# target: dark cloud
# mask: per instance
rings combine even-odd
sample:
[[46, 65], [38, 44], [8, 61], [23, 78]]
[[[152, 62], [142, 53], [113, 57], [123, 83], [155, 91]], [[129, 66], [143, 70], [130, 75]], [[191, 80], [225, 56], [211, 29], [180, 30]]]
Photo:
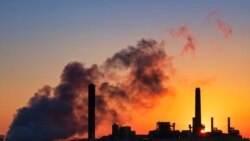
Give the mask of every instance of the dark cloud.
[[175, 38], [183, 38], [187, 41], [186, 42], [182, 48], [181, 54], [184, 54], [188, 52], [189, 51], [191, 51], [193, 55], [195, 55], [196, 47], [196, 41], [193, 36], [190, 32], [188, 27], [186, 26], [181, 26], [180, 28], [176, 30], [177, 29], [173, 29], [173, 28], [169, 30], [170, 35]]
[[[168, 81], [171, 77], [172, 65], [170, 57], [167, 56], [164, 50], [163, 43], [159, 43], [153, 39], [147, 40], [143, 39], [138, 42], [136, 46], [131, 46], [116, 53], [112, 57], [108, 58], [101, 66], [94, 65], [87, 67], [78, 62], [72, 62], [65, 66], [61, 76], [61, 82], [57, 87], [53, 88], [49, 86], [46, 86], [37, 92], [29, 101], [28, 105], [18, 110], [8, 132], [7, 137], [9, 141], [25, 140], [26, 141], [52, 141], [60, 139], [67, 139], [78, 134], [85, 134], [87, 131], [87, 109], [87, 88], [90, 83], [95, 83], [97, 88], [96, 101], [96, 126], [100, 125], [102, 121], [117, 122], [124, 122], [131, 118], [129, 115], [128, 107], [137, 107], [138, 109], [143, 109], [152, 108], [161, 97], [169, 93]], [[115, 81], [108, 76], [108, 74], [114, 74], [113, 78], [117, 76], [119, 81]], [[129, 118], [123, 118], [127, 116]]]

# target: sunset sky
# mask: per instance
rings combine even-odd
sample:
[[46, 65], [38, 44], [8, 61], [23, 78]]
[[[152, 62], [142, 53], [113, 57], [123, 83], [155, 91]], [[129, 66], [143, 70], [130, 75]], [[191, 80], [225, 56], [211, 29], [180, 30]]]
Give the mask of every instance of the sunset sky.
[[[4, 0], [0, 2], [0, 130], [0, 134], [6, 134], [15, 114], [17, 109], [25, 106], [34, 93], [45, 85], [56, 87], [60, 81], [60, 76], [65, 65], [73, 61], [78, 61], [87, 66], [94, 64], [101, 65], [108, 57], [112, 57], [115, 53], [129, 46], [135, 46], [140, 39], [153, 39], [159, 42], [164, 42], [164, 50], [171, 59], [174, 70], [167, 83], [172, 90], [171, 94], [165, 94], [153, 108], [136, 111], [131, 108], [132, 119], [121, 124], [130, 126], [138, 133], [147, 133], [155, 128], [157, 121], [166, 121], [175, 122], [177, 130], [186, 130], [191, 123], [194, 115], [194, 94], [196, 86], [201, 88], [202, 122], [206, 127], [205, 131], [210, 131], [210, 118], [214, 117], [215, 126], [227, 133], [227, 117], [231, 117], [231, 125], [240, 131], [244, 137], [250, 137], [250, 84], [250, 1], [244, 0], [211, 0], [207, 1], [191, 0], [187, 1], [183, 0], [174, 1], [158, 0], [145, 0], [141, 1], [127, 0], [109, 0], [104, 1], [90, 0], [81, 1], [57, 0], [48, 0], [36, 1], [26, 0], [20, 1], [16, 0], [12, 1]], [[97, 130], [97, 136], [108, 135], [111, 131], [111, 125], [103, 123]]]

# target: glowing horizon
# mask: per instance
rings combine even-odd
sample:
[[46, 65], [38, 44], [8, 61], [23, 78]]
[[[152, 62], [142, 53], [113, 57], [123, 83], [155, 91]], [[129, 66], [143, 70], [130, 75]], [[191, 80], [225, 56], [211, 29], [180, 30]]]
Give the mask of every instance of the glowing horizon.
[[[229, 1], [192, 2], [181, 1], [177, 2], [154, 2], [150, 1], [140, 2], [128, 1], [106, 2], [88, 1], [71, 3], [67, 1], [41, 2], [10, 2], [4, 1], [0, 7], [1, 18], [0, 35], [0, 62], [1, 66], [0, 75], [1, 79], [0, 100], [0, 134], [6, 134], [18, 109], [24, 107], [32, 96], [46, 84], [55, 89], [61, 82], [60, 77], [65, 66], [71, 62], [78, 61], [86, 67], [90, 67], [95, 64], [100, 67], [104, 66], [106, 60], [129, 46], [135, 46], [143, 39], [157, 41], [157, 47], [155, 52], [164, 50], [167, 56], [151, 66], [155, 71], [159, 67], [168, 77], [161, 78], [163, 87], [168, 89], [159, 92], [160, 97], [155, 97], [152, 102], [147, 102], [145, 107], [134, 110], [135, 106], [140, 107], [142, 103], [135, 104], [127, 109], [131, 116], [126, 118], [120, 125], [130, 125], [137, 133], [142, 134], [154, 129], [157, 121], [165, 121], [176, 122], [176, 130], [186, 130], [191, 123], [194, 115], [194, 91], [196, 87], [201, 87], [202, 123], [206, 125], [205, 131], [210, 131], [210, 118], [214, 116], [214, 125], [225, 133], [227, 128], [227, 117], [231, 117], [231, 125], [240, 131], [242, 136], [249, 138], [250, 134], [249, 110], [248, 101], [250, 97], [249, 81], [250, 77], [249, 55], [250, 35], [249, 26], [250, 22], [249, 13], [250, 2], [244, 1], [237, 2]], [[97, 136], [102, 136], [111, 133], [111, 127], [110, 122], [104, 120], [97, 129]], [[123, 77], [112, 78], [112, 70], [107, 78], [115, 83], [128, 81]], [[134, 66], [127, 70], [119, 73], [127, 74]], [[133, 90], [126, 85], [128, 90]], [[154, 90], [159, 88], [155, 85]]]

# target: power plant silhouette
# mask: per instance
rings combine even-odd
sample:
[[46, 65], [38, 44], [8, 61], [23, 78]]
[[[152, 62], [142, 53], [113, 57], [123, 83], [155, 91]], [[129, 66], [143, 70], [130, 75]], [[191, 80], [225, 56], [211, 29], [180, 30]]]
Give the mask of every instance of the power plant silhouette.
[[95, 85], [90, 83], [89, 88], [88, 94], [89, 98], [89, 105], [88, 103], [89, 108], [88, 115], [89, 113], [88, 120], [88, 139], [75, 139], [70, 141], [249, 141], [249, 139], [242, 138], [239, 131], [230, 126], [230, 117], [228, 117], [228, 129], [227, 133], [223, 133], [222, 131], [217, 129], [214, 125], [214, 117], [211, 118], [211, 132], [204, 132], [205, 127], [202, 123], [201, 116], [201, 95], [200, 88], [195, 88], [195, 116], [192, 120], [192, 125], [189, 125], [189, 129], [180, 131], [175, 129], [175, 123], [165, 122], [157, 122], [157, 128], [148, 132], [150, 133], [143, 135], [137, 135], [135, 131], [131, 130], [131, 126], [120, 126], [115, 123], [112, 126], [112, 135], [105, 136], [95, 139]]

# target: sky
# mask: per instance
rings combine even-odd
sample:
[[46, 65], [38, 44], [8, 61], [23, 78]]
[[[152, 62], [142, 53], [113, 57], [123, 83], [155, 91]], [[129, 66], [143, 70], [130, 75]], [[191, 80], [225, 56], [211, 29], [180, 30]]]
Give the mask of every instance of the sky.
[[[142, 110], [138, 112], [132, 109], [130, 112], [133, 118], [122, 124], [129, 125], [139, 133], [145, 133], [154, 129], [157, 121], [168, 121], [176, 123], [176, 128], [180, 130], [188, 129], [194, 115], [194, 91], [196, 87], [201, 87], [202, 111], [202, 123], [206, 125], [206, 131], [210, 131], [210, 118], [214, 117], [215, 126], [227, 133], [227, 117], [231, 117], [231, 125], [238, 129], [244, 137], [250, 137], [249, 127], [250, 109], [249, 103], [250, 95], [249, 81], [250, 77], [250, 40], [250, 1], [216, 0], [203, 1], [195, 0], [186, 1], [182, 0], [172, 1], [158, 0], [154, 1], [150, 0], [139, 1], [107, 0], [103, 1], [89, 0], [84, 1], [52, 0], [34, 1], [28, 0], [20, 1], [16, 0], [12, 1], [2, 0], [0, 6], [0, 110], [0, 134], [6, 134], [17, 110], [26, 105], [29, 100], [37, 91], [45, 85], [56, 87], [60, 81], [61, 74], [65, 65], [73, 61], [78, 61], [87, 66], [94, 64], [101, 65], [107, 58], [129, 46], [134, 46], [142, 39], [153, 39], [159, 42], [164, 42], [164, 49], [167, 55], [171, 57], [172, 64], [175, 71], [168, 83], [174, 92], [161, 98], [150, 110]], [[104, 124], [97, 129], [97, 136], [106, 135], [110, 133], [109, 125]]]

